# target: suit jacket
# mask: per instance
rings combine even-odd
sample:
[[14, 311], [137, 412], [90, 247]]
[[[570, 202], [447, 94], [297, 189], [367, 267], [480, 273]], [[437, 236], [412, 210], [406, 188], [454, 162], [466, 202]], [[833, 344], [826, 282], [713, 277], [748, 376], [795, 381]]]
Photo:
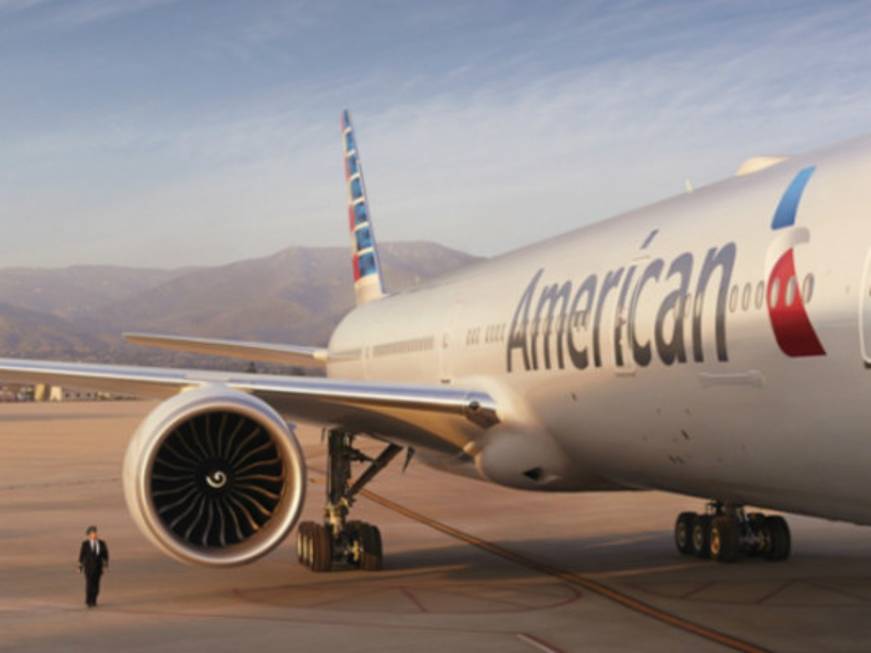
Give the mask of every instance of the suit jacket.
[[90, 539], [86, 539], [81, 545], [79, 557], [79, 564], [87, 574], [96, 573], [101, 573], [104, 566], [108, 566], [109, 560], [109, 554], [107, 544], [102, 540], [98, 540], [99, 544], [99, 552], [95, 554], [92, 549], [92, 545]]

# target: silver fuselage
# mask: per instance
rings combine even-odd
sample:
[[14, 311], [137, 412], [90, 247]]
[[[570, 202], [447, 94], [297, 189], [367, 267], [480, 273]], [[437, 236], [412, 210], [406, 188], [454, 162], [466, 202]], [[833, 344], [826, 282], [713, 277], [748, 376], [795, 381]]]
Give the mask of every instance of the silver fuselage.
[[[866, 366], [863, 330], [871, 352], [871, 274], [866, 265], [871, 247], [871, 139], [866, 138], [706, 187], [481, 263], [439, 281], [356, 308], [340, 323], [329, 344], [329, 377], [401, 382], [453, 384], [487, 391], [499, 401], [505, 428], [555, 442], [563, 461], [558, 481], [541, 489], [580, 490], [615, 488], [658, 489], [871, 524], [871, 370]], [[773, 230], [774, 212], [796, 174], [813, 166], [813, 173], [797, 206], [794, 225]], [[774, 262], [790, 248], [794, 251], [795, 283], [771, 284]], [[807, 324], [797, 324], [792, 304], [803, 299], [809, 322], [824, 352], [807, 352]], [[790, 309], [772, 316], [772, 299]], [[457, 472], [469, 465], [457, 460]]]

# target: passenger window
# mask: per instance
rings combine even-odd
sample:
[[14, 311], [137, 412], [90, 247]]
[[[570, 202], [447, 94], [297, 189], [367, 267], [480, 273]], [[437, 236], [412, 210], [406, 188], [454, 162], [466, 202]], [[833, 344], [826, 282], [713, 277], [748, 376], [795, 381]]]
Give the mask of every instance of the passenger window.
[[739, 291], [737, 285], [733, 285], [730, 295], [729, 304], [729, 310], [734, 313], [737, 309], [738, 303], [738, 297]]
[[797, 282], [795, 276], [791, 276], [788, 281], [787, 284], [785, 300], [787, 306], [790, 306], [794, 303], [797, 289]]
[[764, 281], [759, 281], [756, 288], [755, 299], [755, 306], [757, 309], [761, 308], [764, 300]]
[[810, 273], [805, 276], [803, 283], [802, 290], [802, 297], [805, 304], [809, 304], [813, 296], [814, 286], [814, 279], [813, 274]]
[[750, 283], [745, 284], [745, 285], [742, 297], [742, 308], [745, 312], [750, 308], [752, 295], [752, 287]]
[[769, 292], [769, 304], [770, 308], [774, 309], [778, 305], [780, 290], [780, 286], [779, 279], [775, 279], [772, 280]]

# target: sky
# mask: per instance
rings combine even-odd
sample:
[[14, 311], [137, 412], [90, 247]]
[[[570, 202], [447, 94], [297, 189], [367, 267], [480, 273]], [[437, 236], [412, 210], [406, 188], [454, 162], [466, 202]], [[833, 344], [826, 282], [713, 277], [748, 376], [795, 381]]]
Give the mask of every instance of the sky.
[[430, 240], [480, 255], [498, 254], [681, 192], [688, 177], [696, 187], [729, 176], [749, 156], [799, 152], [871, 132], [871, 3], [828, 1], [604, 1], [349, 2], [181, 0], [0, 0], [0, 226], [0, 266], [58, 266], [99, 263], [157, 267], [216, 264], [268, 254], [291, 245], [348, 245], [338, 114], [345, 106], [352, 111], [377, 236], [381, 241]]

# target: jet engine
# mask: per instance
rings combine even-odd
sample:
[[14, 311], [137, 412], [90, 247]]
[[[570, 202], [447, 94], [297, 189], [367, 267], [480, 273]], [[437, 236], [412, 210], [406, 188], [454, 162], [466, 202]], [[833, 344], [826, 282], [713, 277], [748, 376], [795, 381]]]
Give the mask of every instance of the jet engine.
[[146, 536], [162, 551], [183, 562], [223, 567], [248, 563], [270, 552], [287, 536], [300, 515], [305, 493], [305, 461], [297, 439], [282, 417], [261, 399], [217, 384], [183, 392], [159, 404], [141, 423], [128, 446], [123, 471], [125, 497], [132, 516]]

